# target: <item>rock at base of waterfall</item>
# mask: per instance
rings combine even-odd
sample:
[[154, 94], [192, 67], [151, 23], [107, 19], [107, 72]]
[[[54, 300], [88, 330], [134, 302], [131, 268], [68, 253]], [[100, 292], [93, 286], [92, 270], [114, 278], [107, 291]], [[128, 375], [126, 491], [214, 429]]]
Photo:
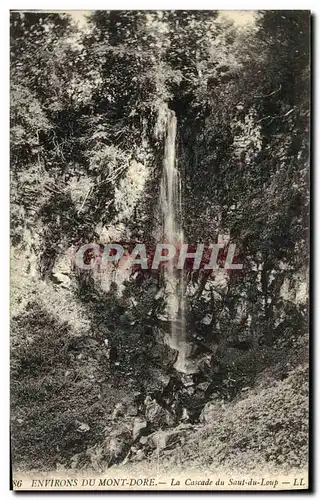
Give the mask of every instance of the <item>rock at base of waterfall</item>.
[[179, 354], [176, 361], [174, 365], [174, 367], [179, 373], [187, 375], [190, 375], [198, 373], [199, 369], [198, 367], [199, 363], [197, 360], [191, 358], [187, 358], [181, 353], [179, 353]]
[[162, 369], [154, 367], [150, 367], [149, 371], [151, 380], [150, 381], [149, 388], [156, 389], [161, 389], [165, 387], [166, 387], [170, 380], [170, 375], [162, 370]]
[[163, 330], [159, 328], [154, 328], [154, 334], [155, 344], [149, 354], [151, 360], [153, 360], [159, 364], [163, 367], [172, 366], [176, 359], [177, 355], [177, 351], [172, 348], [169, 344], [167, 340], [167, 334]]

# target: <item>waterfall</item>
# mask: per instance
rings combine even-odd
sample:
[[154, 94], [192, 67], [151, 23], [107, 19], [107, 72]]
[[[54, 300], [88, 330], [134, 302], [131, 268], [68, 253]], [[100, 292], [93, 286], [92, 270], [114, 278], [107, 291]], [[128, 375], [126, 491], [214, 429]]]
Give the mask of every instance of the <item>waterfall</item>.
[[[176, 141], [177, 121], [175, 113], [167, 108], [166, 111], [167, 116], [162, 181], [161, 179], [160, 200], [163, 236], [165, 242], [175, 245], [178, 250], [183, 241], [184, 237], [182, 225], [182, 214], [181, 177], [176, 164]], [[163, 274], [165, 295], [166, 299], [166, 312], [170, 326], [170, 337], [168, 340], [169, 346], [178, 351], [178, 357], [174, 367], [179, 371], [184, 372], [186, 361], [186, 332], [185, 309], [185, 286], [183, 272], [175, 269], [173, 260], [171, 260], [165, 268]]]

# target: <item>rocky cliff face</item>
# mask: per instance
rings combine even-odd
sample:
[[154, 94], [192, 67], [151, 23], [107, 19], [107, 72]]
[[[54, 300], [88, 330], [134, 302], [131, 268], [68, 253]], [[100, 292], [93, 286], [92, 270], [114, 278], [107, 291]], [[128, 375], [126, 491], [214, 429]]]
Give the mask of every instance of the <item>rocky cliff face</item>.
[[[204, 406], [214, 400], [231, 406], [261, 379], [284, 380], [289, 372], [306, 361], [308, 236], [309, 97], [308, 92], [308, 14], [266, 12], [249, 27], [238, 28], [215, 12], [197, 11], [98, 11], [89, 18], [86, 32], [74, 26], [66, 14], [12, 13], [12, 269], [12, 357], [14, 445], [18, 462], [41, 467], [32, 454], [47, 458], [46, 466], [54, 468], [63, 456], [67, 465], [76, 454], [87, 464], [92, 450], [94, 464], [114, 465], [151, 451], [157, 442], [163, 450], [186, 437], [190, 427], [202, 422]], [[216, 270], [208, 273], [188, 267], [183, 274], [150, 272], [143, 269], [113, 266], [111, 272], [80, 270], [75, 264], [75, 254], [82, 244], [120, 242], [129, 251], [136, 242], [152, 247], [168, 237], [191, 245], [202, 243], [207, 247], [222, 240], [237, 247], [236, 259], [244, 265], [241, 271]], [[136, 391], [139, 404], [129, 399]], [[132, 407], [121, 412], [118, 403]], [[97, 437], [106, 432], [106, 442]]]

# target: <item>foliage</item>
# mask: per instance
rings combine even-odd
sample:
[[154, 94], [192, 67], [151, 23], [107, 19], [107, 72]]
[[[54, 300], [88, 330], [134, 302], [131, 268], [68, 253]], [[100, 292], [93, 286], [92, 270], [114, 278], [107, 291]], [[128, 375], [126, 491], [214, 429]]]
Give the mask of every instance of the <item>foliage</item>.
[[[131, 392], [142, 380], [151, 387], [156, 378], [149, 367], [165, 371], [160, 361], [166, 357], [157, 341], [157, 314], [162, 313], [161, 277], [135, 269], [117, 283], [103, 283], [103, 275], [74, 270], [71, 257], [61, 272], [58, 267], [69, 252], [88, 242], [131, 241], [155, 242], [159, 216], [158, 203], [167, 107], [175, 111], [178, 120], [177, 159], [182, 178], [185, 239], [191, 244], [216, 242], [218, 234], [227, 234], [238, 250], [238, 260], [244, 264], [244, 271], [227, 275], [222, 284], [218, 277], [189, 272], [187, 326], [189, 336], [207, 349], [216, 348], [222, 372], [220, 397], [237, 398], [244, 387], [253, 386], [269, 365], [276, 366], [281, 378], [303, 361], [291, 355], [303, 340], [308, 321], [307, 286], [308, 255], [309, 173], [309, 13], [304, 11], [265, 11], [257, 13], [253, 26], [241, 29], [215, 11], [96, 11], [89, 15], [85, 28], [78, 27], [67, 14], [16, 12], [11, 13], [11, 224], [15, 263], [13, 284], [14, 306], [12, 364], [13, 425], [20, 444], [13, 442], [16, 461], [39, 467], [39, 456], [52, 468], [61, 456], [83, 451], [103, 428], [114, 403], [113, 389]], [[200, 434], [210, 445], [202, 461], [218, 459], [233, 467], [245, 458], [254, 465], [258, 443], [263, 442], [262, 456], [274, 465], [298, 467], [305, 462], [305, 377], [298, 371], [285, 380], [241, 402], [232, 402], [215, 427], [216, 436]], [[118, 351], [121, 361], [117, 371], [107, 363], [104, 342], [106, 338]], [[285, 440], [301, 451], [294, 457], [286, 447]], [[240, 450], [231, 458], [225, 440]], [[80, 423], [89, 422], [90, 432], [81, 435]], [[298, 431], [288, 439], [290, 426]], [[212, 318], [204, 325], [205, 316]], [[293, 395], [296, 383], [298, 396]]]

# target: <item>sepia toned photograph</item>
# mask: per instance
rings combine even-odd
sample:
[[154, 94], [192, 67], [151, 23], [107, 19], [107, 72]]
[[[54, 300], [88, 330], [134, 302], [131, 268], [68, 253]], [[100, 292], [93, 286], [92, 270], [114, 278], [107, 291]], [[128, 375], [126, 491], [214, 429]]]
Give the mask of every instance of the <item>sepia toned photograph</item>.
[[24, 491], [138, 491], [267, 491], [306, 490], [310, 489], [309, 348], [310, 74], [311, 13], [306, 10], [181, 10], [11, 11], [10, 16], [10, 415], [12, 489]]

